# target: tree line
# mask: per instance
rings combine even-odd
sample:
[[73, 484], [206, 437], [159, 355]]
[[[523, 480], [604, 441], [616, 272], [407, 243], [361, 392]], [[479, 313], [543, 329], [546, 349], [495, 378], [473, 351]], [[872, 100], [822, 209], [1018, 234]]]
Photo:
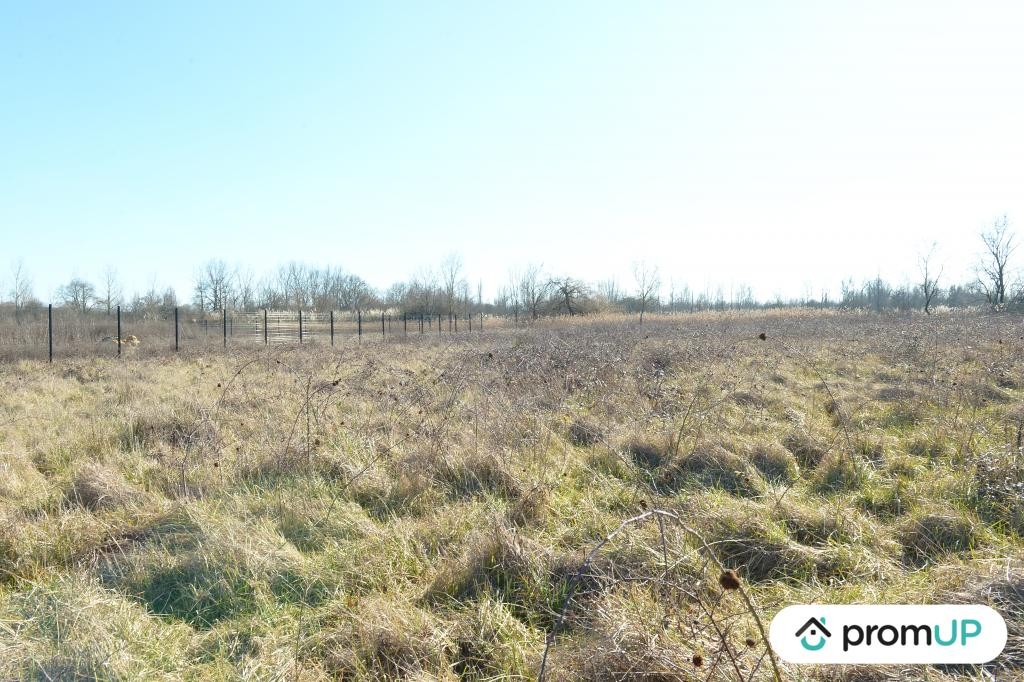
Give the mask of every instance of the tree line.
[[[942, 266], [936, 260], [934, 247], [918, 256], [916, 281], [893, 285], [878, 277], [855, 283], [851, 278], [843, 282], [836, 298], [826, 292], [785, 299], [756, 300], [750, 285], [699, 291], [664, 281], [658, 268], [643, 262], [634, 264], [631, 281], [623, 284], [612, 278], [592, 283], [574, 277], [555, 275], [536, 263], [510, 272], [492, 300], [484, 301], [482, 281], [472, 285], [457, 254], [448, 255], [437, 268], [423, 268], [407, 280], [377, 291], [359, 276], [334, 266], [319, 267], [293, 262], [263, 276], [214, 258], [195, 271], [191, 300], [183, 303], [172, 288], [156, 288], [125, 298], [115, 268], [106, 268], [98, 284], [76, 276], [58, 288], [56, 304], [79, 314], [111, 314], [118, 305], [138, 317], [167, 318], [181, 304], [197, 315], [214, 314], [222, 310], [291, 309], [357, 311], [388, 310], [398, 314], [464, 317], [481, 313], [531, 319], [554, 315], [583, 315], [617, 310], [638, 315], [641, 322], [648, 312], [687, 312], [774, 307], [804, 307], [873, 310], [878, 312], [922, 310], [929, 315], [936, 307], [986, 307], [996, 310], [1024, 307], [1024, 285], [1012, 261], [1018, 242], [1005, 215], [980, 234], [981, 250], [971, 282], [944, 283]], [[21, 260], [12, 265], [10, 283], [0, 309], [10, 310], [19, 322], [24, 315], [36, 316], [45, 307], [33, 294], [32, 278]]]

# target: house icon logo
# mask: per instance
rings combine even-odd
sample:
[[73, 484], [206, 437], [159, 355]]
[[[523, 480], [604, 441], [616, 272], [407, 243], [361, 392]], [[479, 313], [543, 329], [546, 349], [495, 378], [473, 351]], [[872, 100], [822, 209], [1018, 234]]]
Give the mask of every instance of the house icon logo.
[[[804, 649], [811, 651], [817, 651], [823, 648], [831, 634], [824, 624], [825, 618], [815, 618], [811, 617], [796, 633], [796, 637], [800, 637], [800, 642]], [[811, 641], [807, 640], [811, 637]]]

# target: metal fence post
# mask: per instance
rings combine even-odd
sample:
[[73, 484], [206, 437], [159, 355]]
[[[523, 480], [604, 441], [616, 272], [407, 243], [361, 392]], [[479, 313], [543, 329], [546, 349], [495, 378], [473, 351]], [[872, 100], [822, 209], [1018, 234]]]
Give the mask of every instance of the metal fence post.
[[117, 353], [119, 357], [121, 354], [122, 337], [121, 320], [121, 308], [119, 304], [117, 307]]
[[223, 345], [226, 349], [227, 343], [227, 339], [228, 335], [227, 328], [227, 323], [226, 306], [222, 310], [222, 318], [223, 340]]
[[472, 333], [472, 318], [471, 314], [467, 314], [468, 326], [468, 331]]
[[361, 314], [361, 310], [357, 310], [357, 333], [358, 339], [361, 343], [362, 329]]
[[298, 314], [299, 336], [299, 343], [302, 344], [303, 342], [303, 322], [302, 311], [303, 310], [299, 309]]
[[406, 337], [408, 332], [407, 327], [407, 312], [403, 312], [402, 321], [403, 319], [403, 332]]
[[440, 336], [442, 332], [442, 325], [441, 323], [442, 319], [442, 315], [439, 313], [437, 316], [437, 321], [438, 325], [437, 327], [438, 335]]
[[179, 352], [179, 308], [176, 306], [174, 310], [174, 336], [175, 352]]
[[480, 319], [479, 324], [479, 331], [482, 332], [483, 330], [483, 323], [484, 317], [482, 311], [479, 315]]
[[383, 309], [381, 312], [381, 322], [382, 338], [386, 338], [385, 329], [385, 315]]
[[265, 346], [268, 345], [269, 338], [268, 333], [268, 314], [265, 308], [263, 312], [264, 330], [263, 328], [264, 336], [264, 342]]
[[50, 364], [52, 363], [53, 357], [53, 330], [52, 303], [48, 305], [48, 345], [49, 351], [48, 355]]
[[334, 313], [333, 308], [330, 312], [330, 343], [332, 347], [334, 344]]

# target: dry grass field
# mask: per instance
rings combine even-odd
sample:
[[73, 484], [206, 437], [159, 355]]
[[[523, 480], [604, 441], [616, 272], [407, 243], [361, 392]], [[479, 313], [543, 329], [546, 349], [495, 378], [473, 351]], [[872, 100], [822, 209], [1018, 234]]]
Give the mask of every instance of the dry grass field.
[[[333, 349], [319, 344], [152, 356], [128, 352], [122, 357], [0, 364], [0, 679], [152, 679], [534, 679], [542, 670], [549, 680], [928, 679], [1024, 678], [1024, 325], [1019, 317], [954, 314], [907, 318], [844, 314], [695, 315], [629, 324], [611, 319]], [[781, 607], [802, 602], [988, 603], [1005, 615], [1011, 637], [1003, 656], [985, 668], [797, 669], [772, 660], [762, 630]]]

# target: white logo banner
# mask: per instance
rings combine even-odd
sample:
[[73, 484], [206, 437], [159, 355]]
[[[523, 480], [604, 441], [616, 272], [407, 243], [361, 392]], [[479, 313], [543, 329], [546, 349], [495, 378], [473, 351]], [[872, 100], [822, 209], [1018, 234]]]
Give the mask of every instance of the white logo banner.
[[774, 649], [782, 659], [792, 663], [823, 664], [978, 664], [994, 660], [1002, 651], [1007, 641], [1007, 629], [1002, 616], [990, 607], [982, 605], [797, 605], [784, 608], [771, 622], [769, 638]]

